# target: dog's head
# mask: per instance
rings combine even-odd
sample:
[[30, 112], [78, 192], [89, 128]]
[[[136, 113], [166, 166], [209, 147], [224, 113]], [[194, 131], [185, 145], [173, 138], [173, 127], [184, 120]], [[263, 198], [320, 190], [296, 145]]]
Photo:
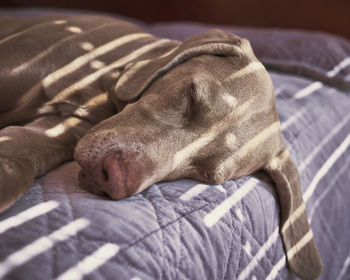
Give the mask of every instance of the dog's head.
[[82, 180], [96, 192], [105, 192], [115, 200], [140, 192], [153, 183], [159, 181], [187, 177], [215, 184], [222, 183], [229, 179], [250, 173], [261, 167], [271, 158], [283, 149], [283, 142], [279, 133], [279, 122], [274, 103], [272, 82], [265, 68], [255, 57], [248, 41], [234, 35], [215, 30], [201, 35], [194, 36], [166, 55], [150, 60], [137, 61], [129, 65], [121, 75], [110, 98], [121, 112], [95, 126], [78, 143], [75, 155], [83, 170]]
[[204, 34], [194, 36], [163, 56], [148, 60], [139, 60], [127, 66], [117, 82], [111, 99], [120, 112], [92, 128], [79, 142], [75, 151], [75, 158], [82, 167], [80, 179], [84, 187], [97, 194], [106, 194], [115, 199], [120, 199], [140, 192], [155, 182], [186, 177], [214, 184], [220, 184], [231, 178], [242, 176], [261, 168], [268, 172], [275, 183], [282, 210], [281, 230], [289, 264], [294, 272], [304, 279], [315, 279], [322, 270], [322, 262], [312, 238], [312, 234], [308, 224], [300, 189], [298, 172], [287, 151], [281, 135], [280, 124], [274, 101], [273, 84], [265, 68], [255, 57], [248, 41], [234, 35], [215, 30]]

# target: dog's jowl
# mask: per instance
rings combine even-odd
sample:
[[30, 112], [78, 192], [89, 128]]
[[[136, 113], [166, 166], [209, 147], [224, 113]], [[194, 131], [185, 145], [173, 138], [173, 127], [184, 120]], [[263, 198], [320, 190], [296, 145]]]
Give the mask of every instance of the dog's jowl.
[[235, 35], [216, 30], [191, 37], [183, 43], [153, 36], [131, 24], [108, 17], [92, 16], [79, 16], [65, 17], [52, 16], [35, 18], [9, 19], [0, 26], [0, 153], [0, 211], [7, 209], [32, 185], [34, 179], [63, 162], [75, 159], [82, 168], [79, 177], [81, 187], [91, 192], [118, 200], [142, 191], [155, 182], [186, 177], [214, 184], [219, 184], [261, 169], [267, 172], [274, 181], [282, 211], [280, 228], [290, 269], [303, 279], [315, 279], [322, 271], [322, 263], [309, 226], [300, 190], [299, 176], [281, 136], [280, 125], [274, 102], [273, 84], [265, 68], [255, 57], [248, 41]]

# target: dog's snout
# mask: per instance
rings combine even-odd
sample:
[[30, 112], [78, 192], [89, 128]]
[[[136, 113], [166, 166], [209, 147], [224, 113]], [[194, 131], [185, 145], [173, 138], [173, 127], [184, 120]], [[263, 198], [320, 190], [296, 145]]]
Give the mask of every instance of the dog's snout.
[[79, 162], [82, 168], [79, 180], [82, 187], [87, 190], [98, 195], [107, 195], [113, 199], [118, 200], [135, 194], [140, 187], [144, 173], [143, 163], [138, 161], [135, 154], [119, 151], [108, 155], [94, 163], [89, 162], [85, 160]]

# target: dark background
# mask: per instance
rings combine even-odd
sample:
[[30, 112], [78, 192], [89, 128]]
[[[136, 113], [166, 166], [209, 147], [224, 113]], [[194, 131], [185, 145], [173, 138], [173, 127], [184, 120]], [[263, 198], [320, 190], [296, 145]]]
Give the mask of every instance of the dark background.
[[0, 0], [0, 7], [12, 8], [17, 7], [54, 7], [65, 8], [86, 9], [98, 11], [104, 11], [121, 14], [137, 18], [148, 22], [181, 20], [192, 21], [199, 21], [208, 23], [253, 26], [275, 27], [298, 28], [325, 31], [341, 35], [350, 39], [350, 0], [295, 0], [291, 1], [283, 0], [176, 0], [116, 0], [112, 1], [108, 0], [97, 0], [93, 1], [85, 0]]

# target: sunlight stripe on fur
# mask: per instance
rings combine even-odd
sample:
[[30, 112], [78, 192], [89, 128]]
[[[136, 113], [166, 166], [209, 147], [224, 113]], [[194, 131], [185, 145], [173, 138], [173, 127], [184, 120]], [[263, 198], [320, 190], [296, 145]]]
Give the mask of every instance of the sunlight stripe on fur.
[[271, 169], [280, 169], [280, 168], [286, 159], [287, 160], [290, 156], [289, 151], [286, 149], [277, 156], [270, 161], [269, 164], [268, 164]]
[[67, 23], [67, 20], [56, 20], [51, 23], [56, 24], [58, 25]]
[[104, 103], [107, 103], [108, 101], [108, 94], [105, 92], [95, 96], [89, 100], [81, 106], [76, 110], [75, 110], [73, 114], [76, 115], [78, 115], [80, 117], [85, 117], [89, 115], [89, 107], [95, 106], [93, 107], [95, 107], [99, 106]]
[[238, 78], [255, 72], [261, 70], [265, 70], [264, 66], [258, 61], [254, 61], [250, 63], [243, 68], [235, 72], [229, 76], [226, 80], [226, 81]]
[[117, 82], [116, 87], [115, 85], [114, 91], [117, 91], [117, 89], [124, 85], [129, 79], [143, 67], [152, 62], [156, 59], [162, 58], [169, 55], [175, 51], [180, 47], [178, 46], [177, 46], [166, 53], [158, 57], [153, 58], [139, 61], [134, 64], [133, 64], [131, 69], [127, 69], [120, 78]]
[[75, 33], [82, 33], [82, 29], [80, 27], [74, 26], [68, 26], [70, 27], [66, 27], [65, 30]]
[[86, 228], [91, 223], [86, 219], [80, 218], [66, 225], [46, 236], [41, 237], [35, 240], [30, 244], [11, 254], [5, 259], [0, 263], [0, 279], [14, 269], [24, 264], [39, 255], [47, 251], [53, 247], [56, 243], [64, 241], [75, 235], [80, 231]]
[[64, 122], [57, 125], [52, 128], [46, 130], [45, 133], [47, 136], [52, 137], [56, 137], [63, 134], [64, 133], [69, 129], [73, 127], [82, 122], [83, 122], [83, 120], [76, 118], [72, 117], [65, 120]]
[[11, 137], [7, 136], [1, 136], [0, 138], [0, 142], [3, 142], [11, 140]]
[[277, 133], [279, 133], [280, 127], [280, 122], [276, 121], [266, 128], [259, 133], [242, 146], [238, 152], [237, 153], [239, 158], [241, 159], [245, 157], [250, 153], [252, 152], [259, 146], [263, 143], [270, 137]]
[[302, 214], [306, 212], [306, 208], [305, 203], [302, 203], [289, 217], [286, 221], [282, 229], [282, 231], [283, 233], [287, 231], [289, 227], [293, 225], [293, 224]]
[[313, 234], [311, 230], [311, 228], [293, 247], [288, 250], [287, 254], [287, 258], [290, 260], [304, 248], [313, 238]]
[[233, 109], [234, 108], [237, 106], [238, 102], [237, 98], [228, 93], [224, 93], [222, 96], [222, 100], [225, 101], [225, 102], [229, 107]]
[[204, 147], [212, 141], [216, 137], [216, 133], [208, 133], [203, 135], [199, 138], [185, 147], [179, 151], [175, 153], [173, 161], [173, 166], [174, 170], [177, 167], [192, 156], [193, 154], [197, 153], [200, 149]]
[[81, 89], [94, 82], [104, 74], [110, 71], [114, 68], [117, 68], [121, 66], [126, 64], [132, 60], [152, 50], [153, 49], [158, 47], [165, 43], [169, 42], [169, 39], [162, 39], [144, 46], [115, 61], [103, 68], [89, 75], [77, 82], [71, 85], [57, 94], [53, 101], [65, 99], [69, 95], [77, 90]]
[[133, 33], [135, 34], [130, 34], [116, 39], [105, 44], [73, 60], [73, 61], [59, 69], [53, 72], [43, 79], [43, 86], [47, 87], [67, 75], [75, 71], [88, 63], [97, 57], [102, 55], [116, 48], [135, 40], [151, 36], [150, 34], [144, 33]]
[[[46, 49], [42, 51], [38, 54], [34, 56], [27, 61], [21, 61], [20, 65], [12, 69], [10, 73], [13, 74], [17, 74], [17, 73], [26, 69], [29, 67], [31, 67], [33, 63], [39, 63], [39, 60], [42, 59], [51, 52], [63, 44], [63, 43], [68, 42], [74, 37], [76, 37], [75, 33], [70, 35], [65, 37], [58, 41], [57, 42]], [[79, 44], [77, 45], [86, 51], [90, 51], [95, 48], [94, 47], [92, 43], [86, 41]], [[100, 25], [94, 28], [92, 28], [84, 32], [84, 36], [89, 35], [87, 34], [91, 33], [108, 26], [113, 24], [107, 23], [109, 24], [106, 24]], [[56, 72], [52, 72], [52, 73], [47, 76], [47, 77], [54, 73]], [[60, 69], [56, 70], [57, 71]]]
[[44, 202], [34, 206], [18, 214], [11, 217], [0, 222], [0, 234], [10, 229], [18, 226], [26, 222], [39, 216], [47, 213], [51, 211], [59, 206], [59, 202], [51, 200], [50, 201]]
[[87, 51], [91, 51], [95, 48], [93, 44], [91, 42], [85, 41], [86, 42], [82, 42], [78, 45], [84, 50]]
[[107, 65], [103, 62], [99, 60], [92, 60], [89, 65], [91, 65], [89, 66], [93, 69], [100, 69], [106, 66]]
[[119, 246], [111, 243], [107, 243], [98, 249], [90, 255], [86, 257], [76, 265], [72, 267], [56, 278], [56, 280], [79, 280], [84, 278], [84, 276], [96, 270], [110, 259], [117, 254], [119, 250]]
[[10, 35], [0, 40], [0, 44], [4, 43], [5, 42], [14, 38], [22, 35], [28, 31], [29, 31], [38, 27], [39, 26], [47, 24], [47, 22], [42, 22], [37, 24], [36, 24], [33, 26], [31, 26], [28, 28], [18, 32]]

